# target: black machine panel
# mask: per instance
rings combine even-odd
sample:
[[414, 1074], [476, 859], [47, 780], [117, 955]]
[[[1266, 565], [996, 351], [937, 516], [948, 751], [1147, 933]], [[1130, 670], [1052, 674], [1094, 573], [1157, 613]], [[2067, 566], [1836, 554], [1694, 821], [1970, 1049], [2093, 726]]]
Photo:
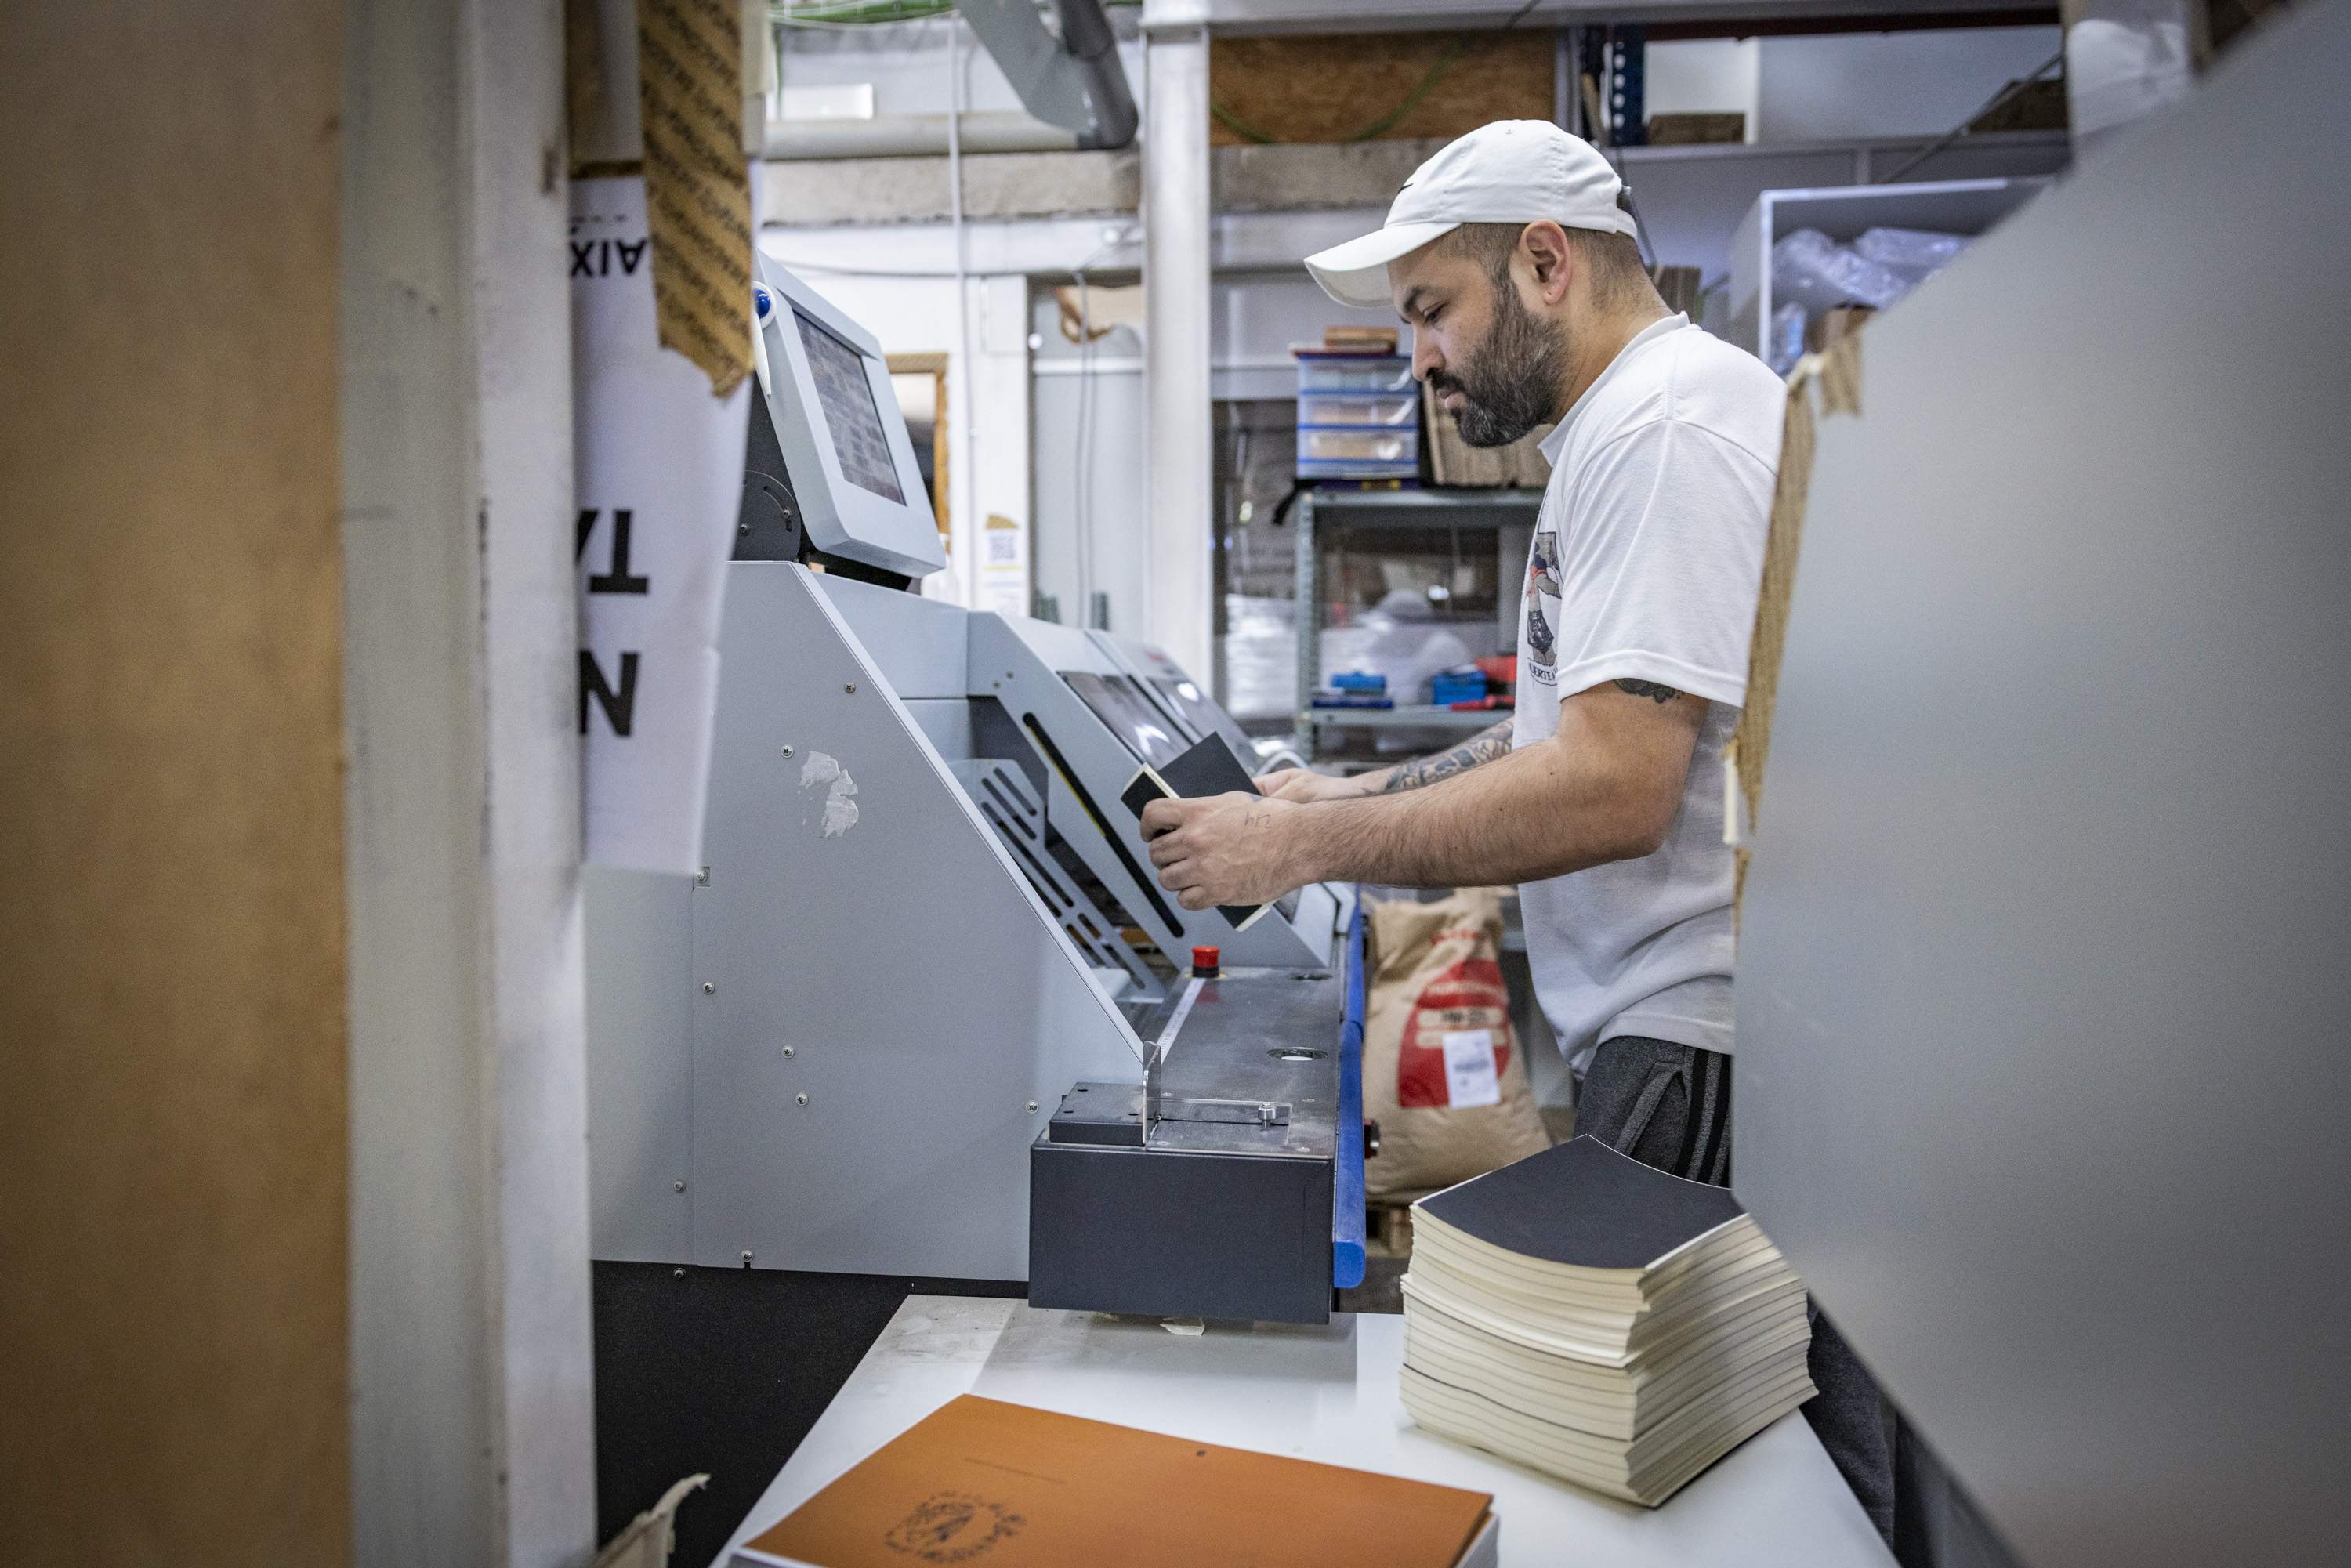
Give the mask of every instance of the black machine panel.
[[1061, 677], [1091, 710], [1123, 743], [1139, 762], [1157, 768], [1175, 760], [1186, 747], [1191, 738], [1182, 735], [1176, 725], [1129, 676], [1064, 671]]

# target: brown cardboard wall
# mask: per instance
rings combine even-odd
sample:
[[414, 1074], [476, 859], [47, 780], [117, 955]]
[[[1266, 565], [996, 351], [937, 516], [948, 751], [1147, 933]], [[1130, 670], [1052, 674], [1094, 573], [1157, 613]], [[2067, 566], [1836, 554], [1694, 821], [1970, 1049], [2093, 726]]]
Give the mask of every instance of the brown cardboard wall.
[[[1555, 43], [1548, 28], [1503, 35], [1489, 27], [1482, 32], [1216, 38], [1210, 44], [1210, 96], [1227, 118], [1279, 142], [1331, 143], [1348, 141], [1404, 107], [1403, 114], [1378, 129], [1374, 139], [1453, 138], [1496, 119], [1551, 119], [1554, 110]], [[1238, 145], [1253, 140], [1223, 118], [1211, 118], [1211, 145]]]
[[332, 0], [212, 0], [203, 6], [0, 6], [0, 143], [9, 150], [9, 237], [0, 247], [0, 1500], [11, 1563], [339, 1564], [349, 1560], [345, 1078], [336, 278], [341, 14]]

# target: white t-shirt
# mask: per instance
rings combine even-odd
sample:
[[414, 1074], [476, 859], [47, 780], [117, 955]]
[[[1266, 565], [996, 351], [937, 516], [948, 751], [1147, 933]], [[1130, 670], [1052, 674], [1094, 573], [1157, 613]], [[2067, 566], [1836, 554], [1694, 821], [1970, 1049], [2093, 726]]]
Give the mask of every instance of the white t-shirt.
[[1521, 886], [1520, 896], [1534, 989], [1562, 1050], [1580, 1069], [1598, 1044], [1616, 1035], [1642, 1035], [1720, 1052], [1732, 1050], [1733, 854], [1723, 841], [1723, 747], [1745, 698], [1747, 662], [1782, 428], [1785, 386], [1761, 361], [1674, 315], [1635, 336], [1541, 444], [1553, 468], [1538, 518], [1520, 614], [1514, 748], [1554, 736], [1562, 700], [1618, 678], [1658, 683], [1708, 700], [1680, 809], [1657, 852]]

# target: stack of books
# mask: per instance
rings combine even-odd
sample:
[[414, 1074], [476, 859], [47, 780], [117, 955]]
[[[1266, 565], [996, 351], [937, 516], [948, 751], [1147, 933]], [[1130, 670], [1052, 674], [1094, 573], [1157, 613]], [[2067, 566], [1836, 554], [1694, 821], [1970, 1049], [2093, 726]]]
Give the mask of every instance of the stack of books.
[[1609, 1495], [1654, 1508], [1740, 1443], [1814, 1395], [1805, 1366], [1810, 1339], [1805, 1286], [1729, 1190], [1669, 1176], [1584, 1135], [1415, 1204], [1413, 1260], [1404, 1285], [1406, 1338], [1402, 1401], [1421, 1426]]

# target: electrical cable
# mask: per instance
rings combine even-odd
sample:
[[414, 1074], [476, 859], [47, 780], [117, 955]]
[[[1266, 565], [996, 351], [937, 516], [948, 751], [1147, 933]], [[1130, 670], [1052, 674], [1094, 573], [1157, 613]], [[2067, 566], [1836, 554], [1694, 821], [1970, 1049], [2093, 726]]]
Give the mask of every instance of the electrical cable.
[[[958, 413], [964, 436], [961, 467], [966, 497], [966, 533], [974, 545], [973, 559], [963, 563], [963, 599], [966, 606], [976, 606], [978, 566], [977, 542], [981, 536], [977, 480], [977, 455], [974, 408], [977, 377], [972, 359], [959, 126], [963, 109], [962, 57], [962, 26], [959, 19], [949, 21], [949, 64], [948, 165], [958, 348], [963, 371], [963, 393]], [[954, 510], [950, 497], [951, 543]]]
[[1074, 435], [1073, 513], [1078, 593], [1074, 610], [1079, 625], [1092, 625], [1092, 417], [1094, 396], [1093, 351], [1090, 308], [1090, 282], [1082, 267], [1076, 274], [1080, 292], [1079, 402]]
[[847, 28], [882, 26], [928, 19], [955, 11], [954, 0], [844, 0], [841, 3], [804, 6], [770, 6], [769, 16], [774, 23], [787, 26], [814, 28]]
[[1895, 183], [1917, 166], [1965, 138], [1971, 125], [2042, 79], [2053, 68], [2062, 65], [2064, 56], [2062, 48], [2024, 78], [2010, 82], [1950, 131], [1883, 177], [1873, 179], [1872, 183]]
[[1090, 269], [1113, 251], [1132, 241], [1133, 225], [1115, 231], [1070, 271], [1079, 287], [1079, 401], [1073, 442], [1072, 512], [1075, 537], [1073, 553], [1078, 582], [1077, 625], [1092, 626], [1094, 565], [1093, 537], [1093, 442], [1098, 422], [1095, 413], [1094, 335], [1091, 329]]
[[[1619, 179], [1621, 204], [1635, 224], [1635, 243], [1642, 263], [1654, 280], [1659, 268], [1657, 256], [1638, 210], [1631, 183], [1625, 179], [1622, 152], [1612, 133], [1604, 142], [1588, 135], [1586, 139], [1609, 164]], [[1587, 131], [1604, 129], [1613, 123], [1602, 104], [1603, 96], [1590, 76], [1583, 73], [1580, 57], [1577, 64], [1579, 90], [1586, 119], [1596, 123], [1586, 126]], [[1602, 47], [1604, 57], [1616, 47], [1613, 24], [1603, 30]]]

